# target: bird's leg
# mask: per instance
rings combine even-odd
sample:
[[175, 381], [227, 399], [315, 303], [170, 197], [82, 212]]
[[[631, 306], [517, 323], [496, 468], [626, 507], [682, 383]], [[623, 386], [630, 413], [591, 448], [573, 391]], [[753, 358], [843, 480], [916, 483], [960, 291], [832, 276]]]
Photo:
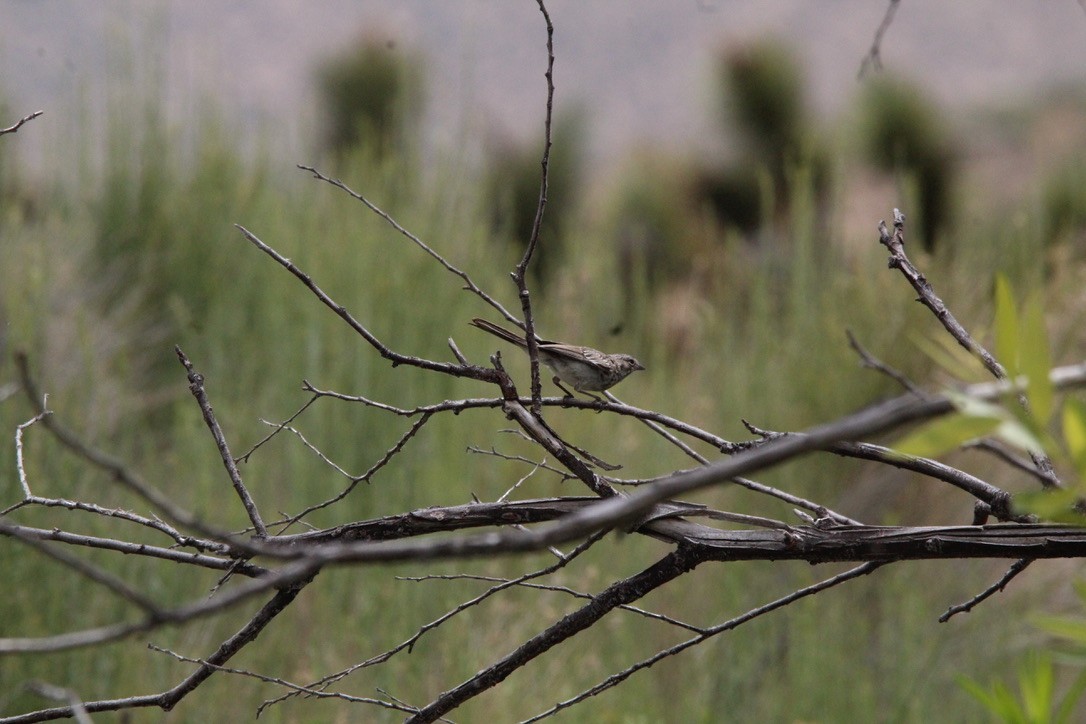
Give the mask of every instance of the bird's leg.
[[565, 399], [573, 399], [575, 398], [574, 394], [561, 384], [561, 379], [557, 376], [552, 377], [552, 382], [560, 389], [565, 393]]
[[[552, 378], [552, 382], [562, 390], [565, 394], [565, 399], [575, 399], [575, 394], [562, 385], [559, 377], [556, 376]], [[604, 403], [603, 399], [587, 391], [583, 390], [577, 389], [578, 392], [587, 396], [599, 403]]]

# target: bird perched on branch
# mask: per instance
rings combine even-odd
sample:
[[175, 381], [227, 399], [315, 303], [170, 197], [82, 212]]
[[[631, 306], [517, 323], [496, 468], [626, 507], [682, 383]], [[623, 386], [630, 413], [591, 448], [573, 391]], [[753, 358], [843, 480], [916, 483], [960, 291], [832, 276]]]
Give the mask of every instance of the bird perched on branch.
[[[556, 376], [553, 380], [570, 398], [572, 394], [559, 383], [565, 382], [581, 393], [601, 392], [615, 385], [633, 372], [646, 369], [633, 356], [626, 354], [610, 354], [588, 347], [538, 340], [539, 360], [550, 368]], [[483, 319], [473, 318], [470, 323], [474, 326], [527, 351], [527, 343], [524, 335], [507, 329]]]

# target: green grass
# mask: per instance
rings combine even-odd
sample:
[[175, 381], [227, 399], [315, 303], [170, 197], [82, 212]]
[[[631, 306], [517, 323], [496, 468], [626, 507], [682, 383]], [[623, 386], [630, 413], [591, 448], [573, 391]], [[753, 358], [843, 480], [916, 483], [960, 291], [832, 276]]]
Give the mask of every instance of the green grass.
[[[208, 122], [179, 139], [154, 116], [135, 121], [115, 113], [105, 167], [95, 169], [93, 147], [81, 148], [79, 184], [50, 188], [36, 219], [0, 209], [0, 303], [8, 350], [25, 349], [58, 417], [93, 443], [123, 457], [170, 496], [218, 525], [237, 528], [246, 524], [171, 348], [179, 343], [200, 371], [236, 456], [268, 432], [258, 419], [283, 420], [306, 400], [301, 381], [402, 406], [496, 393], [480, 384], [391, 366], [232, 226], [239, 222], [296, 263], [385, 342], [402, 352], [451, 361], [447, 338], [481, 364], [496, 346], [465, 323], [488, 312], [457, 280], [361, 205], [270, 153], [247, 159], [234, 152], [229, 130]], [[581, 246], [571, 246], [559, 279], [534, 295], [541, 333], [638, 355], [650, 367], [615, 390], [622, 398], [740, 438], [740, 417], [764, 427], [791, 431], [852, 410], [894, 388], [857, 365], [843, 334], [850, 327], [872, 352], [923, 380], [932, 367], [910, 340], [940, 334], [904, 282], [888, 271], [873, 232], [862, 248], [819, 226], [810, 203], [801, 202], [777, 237], [759, 248], [709, 230], [710, 280], [697, 291], [690, 346], [677, 355], [661, 322], [674, 298], [646, 291], [624, 315], [606, 230], [585, 219]], [[943, 562], [893, 566], [755, 621], [651, 670], [564, 715], [560, 721], [844, 721], [968, 721], [984, 716], [952, 678], [960, 672], [979, 679], [1005, 670], [1016, 649], [1018, 611], [1038, 604], [1026, 574], [1010, 592], [943, 626], [935, 622], [946, 607], [979, 591], [1004, 570], [1003, 563]], [[484, 586], [467, 582], [398, 583], [396, 574], [469, 571], [502, 576], [547, 564], [546, 555], [529, 558], [326, 571], [233, 665], [304, 682], [378, 653]], [[536, 450], [500, 431], [510, 426], [498, 410], [434, 419], [400, 458], [338, 506], [311, 516], [318, 527], [426, 506], [496, 498], [529, 468], [465, 452], [468, 445], [536, 456]], [[507, 274], [516, 256], [506, 245], [491, 243], [479, 181], [448, 161], [422, 178], [416, 169], [359, 154], [337, 172], [515, 310], [518, 306]], [[580, 604], [558, 593], [505, 593], [425, 637], [413, 652], [348, 678], [341, 690], [368, 696], [378, 687], [418, 704], [468, 677]], [[76, 688], [85, 700], [158, 691], [182, 678], [190, 668], [144, 648], [144, 640], [200, 657], [245, 621], [253, 606], [213, 621], [199, 621], [97, 650], [0, 659], [0, 691], [14, 692], [30, 677]], [[459, 721], [504, 720], [531, 715], [687, 635], [618, 611], [453, 715]], [[872, 521], [967, 520], [971, 502], [927, 482], [846, 461], [819, 457], [759, 478]], [[135, 616], [109, 594], [11, 541], [2, 543], [0, 559], [9, 590], [0, 601], [4, 637], [67, 631]], [[1039, 283], [1040, 224], [964, 229], [952, 249], [918, 260], [967, 328], [984, 329], [990, 322], [988, 279], [1001, 268], [1025, 285]], [[642, 604], [699, 625], [718, 623], [839, 570], [802, 564], [706, 564]], [[292, 436], [282, 434], [241, 468], [267, 518], [325, 499], [347, 484]], [[296, 423], [307, 438], [352, 474], [366, 470], [406, 430], [410, 422], [348, 403], [324, 400]], [[645, 477], [690, 463], [632, 421], [555, 411], [549, 416], [568, 438], [626, 466], [623, 475]], [[28, 433], [28, 469], [35, 492], [150, 511], [32, 428]], [[667, 549], [654, 541], [614, 536], [560, 575], [560, 582], [590, 593], [649, 564]], [[178, 720], [244, 720], [275, 687], [218, 675], [180, 705]], [[144, 561], [80, 551], [171, 605], [201, 598], [215, 578]], [[269, 721], [399, 720], [400, 716], [334, 702], [292, 702], [263, 714]], [[18, 499], [10, 432], [31, 413], [17, 396], [0, 403], [2, 504]], [[18, 520], [102, 535], [126, 526], [77, 513], [27, 509]], [[788, 507], [725, 487], [699, 496], [721, 507], [791, 519]], [[540, 472], [519, 489], [523, 497], [584, 492]], [[44, 706], [28, 693], [0, 697], [0, 715]], [[504, 348], [502, 359], [527, 391], [525, 360]], [[1074, 302], [1064, 302], [1054, 327], [1073, 329]], [[1050, 293], [1058, 301], [1080, 276], [1065, 272]], [[9, 355], [0, 360], [0, 385], [15, 379]], [[902, 495], [908, 485], [936, 492]]]

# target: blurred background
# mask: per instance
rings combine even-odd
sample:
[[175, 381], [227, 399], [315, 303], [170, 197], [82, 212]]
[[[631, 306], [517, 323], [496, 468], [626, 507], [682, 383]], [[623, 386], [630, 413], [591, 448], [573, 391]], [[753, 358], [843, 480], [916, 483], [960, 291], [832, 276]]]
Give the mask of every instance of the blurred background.
[[[480, 363], [496, 346], [465, 323], [489, 312], [451, 276], [359, 203], [294, 167], [313, 164], [366, 196], [514, 309], [508, 273], [522, 251], [536, 205], [545, 95], [545, 30], [534, 2], [368, 2], [208, 4], [0, 0], [0, 127], [40, 108], [46, 114], [0, 140], [0, 431], [0, 508], [19, 500], [11, 435], [31, 409], [17, 391], [12, 352], [23, 349], [60, 419], [218, 526], [244, 526], [171, 347], [179, 343], [199, 370], [237, 456], [305, 402], [301, 381], [402, 406], [491, 393], [480, 385], [388, 366], [282, 270], [248, 244], [232, 226], [240, 223], [294, 261], [388, 344], [402, 352], [449, 360], [448, 337]], [[615, 390], [623, 398], [742, 440], [742, 417], [763, 428], [795, 431], [898, 391], [885, 378], [860, 368], [844, 334], [850, 328], [870, 351], [928, 385], [948, 381], [923, 350], [942, 337], [904, 282], [887, 271], [875, 227], [896, 205], [906, 213], [910, 253], [966, 327], [990, 343], [992, 278], [1006, 273], [1020, 296], [1042, 296], [1056, 363], [1082, 360], [1086, 278], [1086, 11], [1076, 2], [904, 0], [882, 44], [883, 71], [857, 75], [887, 6], [886, 2], [555, 2], [555, 119], [550, 200], [532, 289], [542, 335], [637, 355], [649, 368]], [[975, 612], [938, 625], [939, 614], [997, 580], [1010, 561], [899, 564], [739, 628], [567, 713], [562, 721], [719, 721], [721, 714], [757, 721], [987, 721], [959, 679], [1013, 682], [1055, 644], [1030, 621], [1032, 613], [1079, 613], [1074, 562], [1039, 562]], [[508, 576], [550, 561], [531, 559], [326, 572], [236, 665], [303, 683], [382, 651], [482, 588], [477, 582], [399, 582], [394, 575], [461, 571]], [[536, 458], [538, 451], [505, 434], [500, 413], [479, 411], [429, 424], [394, 465], [309, 522], [318, 527], [420, 507], [496, 499], [531, 467], [466, 450], [471, 447]], [[352, 675], [340, 689], [371, 696], [378, 687], [420, 706], [578, 605], [556, 592], [515, 591], [423, 638], [412, 655]], [[619, 613], [459, 711], [458, 720], [525, 718], [685, 636], [666, 626]], [[872, 465], [817, 457], [760, 479], [870, 523], [967, 523], [973, 501], [932, 481]], [[132, 642], [94, 651], [0, 660], [0, 716], [46, 705], [21, 688], [32, 677], [74, 688], [84, 700], [161, 691], [189, 668]], [[0, 546], [0, 567], [14, 584], [0, 603], [0, 636], [26, 636], [96, 625], [133, 615], [107, 594], [10, 542]], [[644, 601], [645, 607], [708, 626], [839, 571], [838, 567], [759, 563], [706, 566]], [[242, 467], [259, 506], [289, 514], [334, 495], [348, 484], [294, 438], [283, 434]], [[351, 474], [361, 474], [392, 446], [408, 424], [341, 402], [323, 401], [298, 420], [299, 431]], [[637, 479], [690, 464], [634, 422], [553, 412], [559, 430]], [[147, 509], [31, 429], [27, 448], [35, 493]], [[560, 576], [562, 584], [591, 593], [647, 565], [665, 550], [651, 540], [608, 539]], [[136, 713], [154, 721], [247, 718], [274, 687], [217, 676], [168, 716]], [[86, 555], [172, 604], [201, 597], [215, 579], [90, 552]], [[241, 610], [223, 620], [155, 633], [149, 641], [201, 657], [251, 614]], [[264, 712], [272, 721], [380, 720], [382, 713], [329, 702], [292, 702]], [[106, 536], [116, 524], [73, 512], [19, 510], [18, 521]], [[723, 488], [698, 498], [717, 507], [793, 520], [788, 506]], [[974, 451], [948, 460], [1016, 493], [1035, 485]], [[524, 498], [583, 492], [538, 472], [518, 491]], [[503, 349], [507, 365], [527, 389], [525, 360]], [[1076, 672], [1057, 667], [1058, 685]]]

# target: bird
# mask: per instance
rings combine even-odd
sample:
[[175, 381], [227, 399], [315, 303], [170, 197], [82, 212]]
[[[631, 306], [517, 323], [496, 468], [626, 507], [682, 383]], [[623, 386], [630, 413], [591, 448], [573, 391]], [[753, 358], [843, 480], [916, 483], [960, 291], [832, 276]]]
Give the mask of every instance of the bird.
[[[560, 384], [564, 381], [578, 391], [593, 397], [590, 393], [606, 391], [634, 372], [646, 369], [637, 359], [628, 354], [610, 354], [588, 347], [542, 340], [538, 340], [537, 347], [540, 360], [555, 373], [554, 383], [566, 392], [567, 397], [574, 396]], [[470, 324], [527, 351], [527, 343], [524, 335], [509, 330], [485, 319], [473, 318]]]

